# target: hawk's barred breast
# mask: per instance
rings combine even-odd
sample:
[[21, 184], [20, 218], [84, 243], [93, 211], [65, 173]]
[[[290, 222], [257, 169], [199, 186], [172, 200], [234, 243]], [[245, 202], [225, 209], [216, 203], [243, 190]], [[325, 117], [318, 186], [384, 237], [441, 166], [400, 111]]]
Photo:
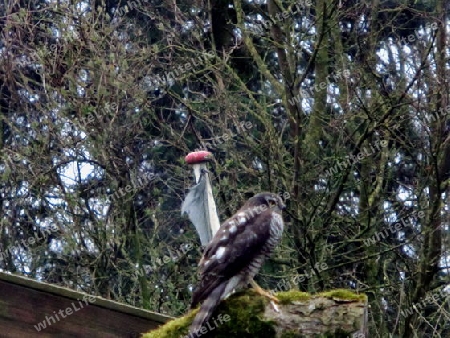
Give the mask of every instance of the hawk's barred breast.
[[282, 234], [284, 228], [284, 224], [281, 215], [275, 212], [273, 212], [271, 216], [270, 227], [270, 234], [269, 238], [261, 251], [261, 254], [256, 257], [250, 262], [248, 270], [244, 273], [247, 274], [245, 283], [249, 283], [256, 275], [259, 271], [263, 264], [265, 258], [269, 257], [273, 252], [276, 246], [279, 242], [281, 240]]

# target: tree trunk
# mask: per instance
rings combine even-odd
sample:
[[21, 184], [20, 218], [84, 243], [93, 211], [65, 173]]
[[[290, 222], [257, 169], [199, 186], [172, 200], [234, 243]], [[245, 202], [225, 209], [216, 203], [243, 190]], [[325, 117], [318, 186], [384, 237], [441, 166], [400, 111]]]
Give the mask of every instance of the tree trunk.
[[233, 295], [219, 305], [209, 321], [197, 335], [187, 331], [197, 311], [192, 311], [185, 316], [172, 321], [155, 331], [145, 334], [143, 338], [159, 338], [230, 337], [264, 337], [268, 338], [295, 337], [310, 338], [325, 337], [367, 337], [367, 297], [344, 290], [336, 290], [313, 295], [307, 293], [296, 291], [283, 292], [276, 295], [280, 302], [276, 307], [266, 299], [250, 290]]

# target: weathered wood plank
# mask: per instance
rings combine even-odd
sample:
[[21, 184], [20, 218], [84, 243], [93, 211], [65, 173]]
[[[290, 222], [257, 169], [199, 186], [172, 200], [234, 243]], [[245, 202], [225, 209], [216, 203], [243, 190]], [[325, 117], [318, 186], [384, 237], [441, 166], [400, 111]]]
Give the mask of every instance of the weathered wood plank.
[[[26, 278], [0, 272], [0, 337], [16, 338], [29, 337], [138, 337], [142, 333], [155, 328], [171, 319], [170, 317], [104, 299], [100, 297], [93, 297], [86, 294], [57, 286], [39, 282]], [[40, 332], [35, 328], [41, 323]], [[42, 328], [44, 321], [46, 327]]]

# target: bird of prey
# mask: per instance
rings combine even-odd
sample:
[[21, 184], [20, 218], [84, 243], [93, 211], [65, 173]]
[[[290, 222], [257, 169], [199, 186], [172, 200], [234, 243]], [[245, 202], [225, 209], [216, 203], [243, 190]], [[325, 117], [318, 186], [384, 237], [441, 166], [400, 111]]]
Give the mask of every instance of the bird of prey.
[[254, 283], [253, 279], [260, 269], [264, 261], [272, 252], [281, 238], [284, 226], [281, 211], [285, 206], [282, 200], [278, 195], [264, 191], [252, 197], [230, 218], [223, 223], [206, 248], [199, 264], [199, 283], [193, 293], [191, 308], [195, 308], [200, 302], [202, 304], [190, 328], [190, 333], [197, 333], [210, 318], [219, 303], [236, 289], [245, 288], [251, 283], [258, 293], [273, 299], [273, 297]]

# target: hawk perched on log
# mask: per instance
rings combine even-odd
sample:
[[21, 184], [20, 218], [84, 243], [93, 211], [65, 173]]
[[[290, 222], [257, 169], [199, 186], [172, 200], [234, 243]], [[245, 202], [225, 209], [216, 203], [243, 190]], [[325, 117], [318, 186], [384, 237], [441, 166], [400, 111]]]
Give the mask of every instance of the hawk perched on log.
[[273, 299], [273, 297], [254, 283], [253, 279], [261, 267], [265, 258], [271, 254], [281, 238], [284, 225], [281, 213], [285, 206], [281, 198], [274, 193], [262, 192], [249, 199], [237, 213], [223, 223], [206, 248], [199, 264], [200, 281], [194, 291], [191, 305], [192, 309], [202, 302], [200, 309], [190, 328], [190, 332], [197, 333], [209, 319], [221, 300], [225, 298], [236, 289], [247, 287], [250, 282], [258, 292]]

